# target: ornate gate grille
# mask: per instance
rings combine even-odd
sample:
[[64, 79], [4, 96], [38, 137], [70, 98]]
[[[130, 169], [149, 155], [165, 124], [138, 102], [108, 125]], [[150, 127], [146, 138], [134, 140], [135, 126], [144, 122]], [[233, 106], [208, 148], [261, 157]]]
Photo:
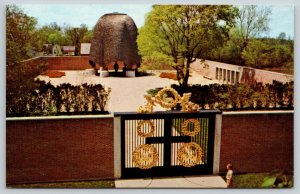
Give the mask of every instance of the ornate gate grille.
[[188, 113], [173, 111], [166, 111], [164, 112], [157, 112], [145, 114], [135, 113], [115, 113], [115, 116], [119, 116], [121, 120], [121, 178], [153, 177], [158, 176], [176, 176], [200, 174], [213, 174], [213, 168], [215, 123], [215, 116], [221, 111], [205, 111]]

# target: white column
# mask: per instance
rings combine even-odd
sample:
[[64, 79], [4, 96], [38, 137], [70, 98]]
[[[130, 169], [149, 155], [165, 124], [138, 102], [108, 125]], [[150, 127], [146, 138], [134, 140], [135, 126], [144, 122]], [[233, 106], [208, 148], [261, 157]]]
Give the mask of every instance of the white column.
[[215, 129], [214, 146], [214, 153], [213, 170], [213, 174], [219, 174], [220, 159], [221, 137], [222, 119], [222, 114], [216, 114], [215, 121]]
[[116, 178], [120, 178], [121, 176], [121, 117], [114, 117], [114, 177]]

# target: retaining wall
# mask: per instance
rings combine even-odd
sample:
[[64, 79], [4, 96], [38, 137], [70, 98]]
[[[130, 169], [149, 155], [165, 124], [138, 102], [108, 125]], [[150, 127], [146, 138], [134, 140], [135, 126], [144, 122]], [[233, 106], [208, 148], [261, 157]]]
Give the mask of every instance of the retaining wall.
[[271, 84], [274, 80], [285, 83], [285, 82], [289, 82], [294, 80], [294, 76], [292, 75], [263, 70], [249, 67], [245, 67], [218, 62], [214, 61], [206, 60], [205, 65], [198, 60], [191, 64], [191, 68], [198, 72], [201, 75], [207, 78], [220, 81], [220, 83], [229, 84], [234, 84], [238, 82], [242, 83], [251, 84], [255, 82], [261, 82], [264, 84]]

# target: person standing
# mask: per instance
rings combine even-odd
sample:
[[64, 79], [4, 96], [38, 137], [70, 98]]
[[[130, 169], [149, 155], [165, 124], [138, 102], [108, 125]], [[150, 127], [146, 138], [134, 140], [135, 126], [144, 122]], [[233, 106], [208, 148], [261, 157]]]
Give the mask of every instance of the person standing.
[[113, 67], [114, 67], [115, 72], [118, 72], [119, 66], [117, 62], [118, 61], [116, 61]]
[[232, 169], [233, 167], [231, 163], [227, 164], [227, 171], [228, 169], [226, 176], [226, 180], [227, 188], [233, 188], [233, 171]]

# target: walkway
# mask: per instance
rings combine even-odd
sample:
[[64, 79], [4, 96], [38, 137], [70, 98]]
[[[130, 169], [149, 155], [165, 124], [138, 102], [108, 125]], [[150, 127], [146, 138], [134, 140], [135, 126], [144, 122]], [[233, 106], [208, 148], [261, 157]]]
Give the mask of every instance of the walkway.
[[194, 176], [190, 177], [185, 177], [159, 178], [151, 179], [153, 178], [141, 179], [131, 179], [123, 180], [123, 179], [115, 181], [115, 187], [118, 188], [226, 188], [226, 184], [224, 180], [219, 176], [199, 176], [195, 177]]

